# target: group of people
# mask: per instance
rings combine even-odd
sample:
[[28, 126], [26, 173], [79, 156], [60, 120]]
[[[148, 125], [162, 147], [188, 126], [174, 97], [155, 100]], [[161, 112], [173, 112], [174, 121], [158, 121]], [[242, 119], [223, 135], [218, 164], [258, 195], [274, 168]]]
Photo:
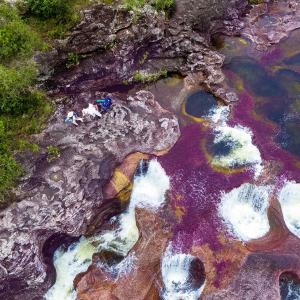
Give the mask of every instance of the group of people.
[[[95, 100], [96, 104], [89, 104], [88, 107], [82, 110], [82, 116], [90, 115], [94, 117], [98, 116], [98, 118], [102, 116], [101, 112], [105, 113], [106, 112], [110, 110], [112, 105], [112, 99], [108, 97], [107, 97], [103, 99], [99, 99]], [[72, 124], [77, 126], [78, 125], [77, 121], [83, 122], [83, 118], [79, 117], [77, 113], [73, 111], [70, 111], [65, 119], [65, 123], [67, 123]]]

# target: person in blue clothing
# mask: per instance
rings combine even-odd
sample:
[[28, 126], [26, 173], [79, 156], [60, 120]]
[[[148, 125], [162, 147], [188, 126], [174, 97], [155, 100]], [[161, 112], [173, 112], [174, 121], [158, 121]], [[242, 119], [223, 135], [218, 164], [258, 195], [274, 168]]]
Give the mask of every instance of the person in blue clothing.
[[112, 99], [108, 97], [105, 97], [107, 98], [101, 99], [96, 100], [96, 102], [100, 111], [101, 109], [102, 111], [107, 112], [109, 110], [110, 110], [112, 103]]

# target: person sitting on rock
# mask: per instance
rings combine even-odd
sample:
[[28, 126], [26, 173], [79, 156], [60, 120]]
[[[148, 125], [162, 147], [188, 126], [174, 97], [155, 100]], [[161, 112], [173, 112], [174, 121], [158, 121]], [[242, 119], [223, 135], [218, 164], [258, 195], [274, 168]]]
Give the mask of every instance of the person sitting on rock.
[[76, 112], [72, 111], [70, 111], [69, 113], [68, 111], [67, 117], [65, 119], [65, 123], [70, 123], [74, 125], [78, 126], [78, 123], [76, 121], [84, 122], [83, 121], [83, 119], [79, 117], [78, 116]]
[[93, 105], [94, 104], [89, 103], [88, 107], [82, 110], [82, 114], [83, 116], [90, 115], [93, 117], [97, 116], [100, 117], [102, 116], [100, 112], [98, 111], [97, 106]]
[[101, 109], [102, 111], [107, 112], [109, 110], [110, 110], [112, 103], [112, 99], [108, 97], [105, 97], [107, 98], [101, 99], [96, 100], [96, 102], [100, 111]]

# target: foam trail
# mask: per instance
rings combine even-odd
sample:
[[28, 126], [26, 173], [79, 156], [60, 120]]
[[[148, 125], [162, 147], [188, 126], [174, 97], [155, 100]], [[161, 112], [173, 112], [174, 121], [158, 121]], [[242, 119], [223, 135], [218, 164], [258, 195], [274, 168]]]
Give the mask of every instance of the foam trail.
[[269, 204], [269, 195], [272, 189], [272, 186], [258, 186], [246, 183], [234, 189], [227, 193], [223, 193], [219, 207], [219, 213], [233, 234], [239, 239], [243, 241], [247, 241], [259, 238], [263, 236], [269, 231], [270, 227], [267, 215], [267, 211]]
[[229, 106], [218, 106], [218, 107], [211, 109], [208, 115], [209, 120], [215, 124], [226, 124], [229, 118], [230, 110]]
[[[102, 250], [112, 251], [117, 254], [125, 257], [137, 241], [139, 237], [139, 232], [136, 224], [135, 211], [135, 207], [142, 207], [153, 210], [157, 209], [164, 203], [166, 192], [170, 187], [170, 181], [164, 170], [157, 160], [151, 160], [147, 172], [135, 177], [129, 206], [127, 210], [117, 218], [117, 229], [113, 231], [108, 231], [98, 235], [88, 238], [82, 237], [79, 242], [72, 244], [65, 253], [61, 248], [55, 252], [54, 259], [54, 264], [57, 276], [55, 284], [51, 287], [45, 295], [46, 300], [76, 300], [76, 292], [73, 287], [73, 282], [77, 274], [85, 272], [92, 262], [92, 258], [93, 254]], [[134, 259], [132, 258], [125, 260], [119, 264], [111, 267], [111, 271], [120, 274], [125, 272], [134, 264]]]
[[279, 201], [281, 205], [284, 220], [289, 230], [298, 237], [300, 238], [300, 213], [299, 215], [300, 207], [300, 183], [296, 183], [295, 181], [289, 181], [285, 183], [285, 184], [279, 194]]
[[161, 269], [162, 271], [162, 276], [164, 287], [162, 294], [163, 300], [198, 300], [204, 288], [204, 284], [201, 285], [199, 289], [192, 286], [192, 279], [190, 275], [191, 263], [196, 258], [191, 255], [181, 253], [179, 254], [173, 254], [170, 245], [163, 256]]

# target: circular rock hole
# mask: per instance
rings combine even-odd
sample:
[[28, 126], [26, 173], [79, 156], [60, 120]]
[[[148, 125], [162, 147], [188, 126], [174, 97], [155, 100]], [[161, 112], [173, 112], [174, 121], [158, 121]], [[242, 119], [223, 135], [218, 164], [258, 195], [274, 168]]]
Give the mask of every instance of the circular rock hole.
[[279, 282], [280, 291], [281, 299], [284, 300], [296, 300], [300, 299], [300, 280], [298, 276], [294, 273], [290, 272], [285, 272], [280, 275]]
[[190, 274], [191, 286], [194, 290], [198, 289], [204, 284], [206, 277], [204, 265], [200, 259], [196, 258], [191, 262], [190, 270]]
[[218, 105], [216, 98], [211, 94], [207, 92], [203, 91], [198, 91], [187, 98], [185, 109], [187, 114], [191, 115], [191, 116], [200, 118], [208, 115], [210, 111]]

